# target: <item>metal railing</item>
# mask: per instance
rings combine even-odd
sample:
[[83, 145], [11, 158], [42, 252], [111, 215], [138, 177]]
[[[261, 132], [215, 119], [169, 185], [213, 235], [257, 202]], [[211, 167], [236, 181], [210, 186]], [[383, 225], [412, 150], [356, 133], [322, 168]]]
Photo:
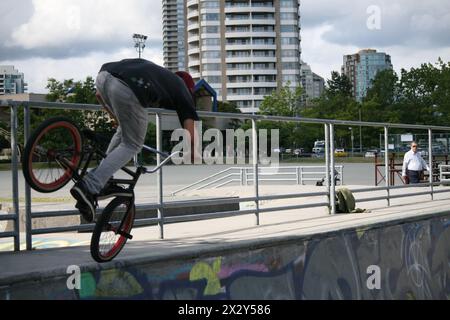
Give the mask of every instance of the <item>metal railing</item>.
[[450, 165], [439, 165], [439, 181], [443, 183], [446, 182], [450, 182], [450, 177], [449, 179], [450, 173]]
[[[325, 181], [326, 191], [309, 193], [286, 194], [263, 196], [259, 194], [260, 171], [258, 161], [253, 161], [253, 172], [255, 173], [254, 196], [250, 197], [229, 199], [229, 203], [255, 202], [254, 209], [165, 217], [163, 212], [167, 209], [203, 205], [222, 204], [228, 200], [214, 200], [164, 201], [163, 194], [163, 170], [157, 171], [158, 197], [158, 203], [139, 205], [137, 209], [156, 209], [158, 213], [158, 218], [137, 219], [135, 225], [139, 226], [159, 225], [161, 238], [164, 238], [164, 225], [170, 223], [238, 216], [242, 215], [255, 214], [256, 225], [260, 225], [260, 213], [328, 206], [330, 214], [336, 214], [335, 179], [330, 179], [336, 168], [334, 151], [335, 147], [335, 126], [359, 126], [384, 128], [385, 143], [386, 181], [385, 187], [367, 188], [352, 190], [353, 193], [362, 193], [376, 191], [385, 191], [386, 195], [358, 200], [356, 201], [371, 201], [386, 200], [389, 207], [391, 199], [416, 195], [430, 195], [432, 201], [435, 193], [450, 192], [450, 189], [435, 191], [434, 186], [442, 183], [433, 183], [431, 174], [429, 183], [419, 185], [428, 190], [411, 194], [391, 195], [390, 190], [414, 187], [417, 185], [395, 186], [390, 186], [389, 167], [388, 133], [390, 128], [395, 128], [427, 130], [429, 137], [429, 163], [432, 163], [431, 135], [433, 131], [450, 131], [450, 127], [362, 122], [303, 118], [297, 117], [269, 116], [264, 115], [206, 112], [200, 111], [199, 116], [203, 118], [215, 118], [249, 120], [252, 124], [252, 158], [258, 160], [258, 148], [257, 121], [293, 122], [323, 125], [325, 138], [325, 147], [326, 177]], [[12, 183], [13, 197], [13, 214], [0, 216], [0, 220], [14, 220], [14, 231], [0, 233], [0, 238], [14, 237], [14, 250], [20, 250], [18, 168], [19, 164], [18, 153], [18, 111], [19, 107], [24, 109], [24, 145], [30, 133], [30, 108], [93, 111], [97, 111], [101, 109], [99, 105], [56, 103], [0, 101], [0, 107], [10, 108], [11, 115]], [[32, 235], [70, 231], [89, 231], [93, 229], [93, 224], [63, 227], [32, 229], [32, 220], [38, 218], [79, 215], [79, 211], [73, 210], [33, 213], [31, 209], [31, 188], [26, 184], [25, 189], [25, 218], [26, 250], [32, 250]], [[300, 205], [272, 207], [260, 209], [260, 201], [312, 197], [327, 197], [327, 201]], [[174, 111], [163, 109], [156, 109], [150, 108], [148, 112], [156, 115], [156, 127], [157, 149], [162, 152], [162, 137], [161, 116], [166, 115], [176, 115]], [[157, 164], [161, 163], [160, 156], [157, 156]]]
[[[293, 182], [297, 185], [305, 185], [305, 182], [312, 182], [325, 181], [326, 179], [327, 166], [288, 166], [284, 167], [259, 167], [259, 182]], [[172, 192], [173, 196], [183, 191], [190, 190], [201, 190], [207, 187], [215, 189], [229, 185], [233, 183], [237, 183], [241, 186], [248, 186], [253, 183], [253, 168], [245, 167], [231, 167], [211, 175], [193, 183], [178, 189]], [[343, 183], [343, 172], [344, 166], [336, 166], [336, 177], [342, 187]]]

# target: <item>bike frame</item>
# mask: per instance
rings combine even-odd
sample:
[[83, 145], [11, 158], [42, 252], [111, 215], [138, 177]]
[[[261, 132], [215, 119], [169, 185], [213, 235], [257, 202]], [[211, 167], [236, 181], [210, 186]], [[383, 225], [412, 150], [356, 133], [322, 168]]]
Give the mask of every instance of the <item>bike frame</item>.
[[[100, 156], [103, 160], [107, 155], [97, 147], [95, 139], [92, 139], [92, 132], [88, 135], [84, 132], [81, 134], [91, 142], [83, 147], [81, 162], [86, 154], [87, 156], [85, 163], [81, 170], [75, 168], [73, 164], [64, 157], [56, 155], [56, 161], [64, 168], [72, 170], [72, 180], [76, 182], [82, 179], [86, 174], [94, 155]], [[161, 152], [153, 148], [143, 144], [143, 149], [154, 153], [159, 154], [165, 158], [162, 162], [153, 168], [149, 169], [139, 164], [137, 155], [134, 156], [134, 165], [137, 171], [133, 171], [123, 166], [121, 170], [129, 175], [133, 179], [111, 179], [109, 182], [116, 184], [125, 184], [129, 185], [129, 190], [133, 190], [141, 174], [154, 173], [160, 169], [176, 155], [182, 152], [175, 152], [171, 154]]]

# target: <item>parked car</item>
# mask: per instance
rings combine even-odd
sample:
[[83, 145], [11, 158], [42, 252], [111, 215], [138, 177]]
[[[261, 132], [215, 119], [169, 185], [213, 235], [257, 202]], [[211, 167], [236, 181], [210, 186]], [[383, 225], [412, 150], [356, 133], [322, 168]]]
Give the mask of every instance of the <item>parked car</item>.
[[335, 149], [335, 156], [338, 157], [347, 157], [348, 155], [347, 151], [346, 153], [345, 150], [342, 148], [339, 148]]
[[365, 158], [373, 158], [380, 153], [379, 150], [375, 149], [371, 149], [373, 150], [367, 150], [365, 154]]
[[324, 152], [325, 148], [325, 141], [321, 140], [322, 141], [315, 141], [314, 146], [312, 150], [313, 153], [320, 153]]
[[305, 152], [304, 148], [298, 148], [294, 150], [294, 154], [297, 155], [301, 155], [301, 154], [305, 153]]

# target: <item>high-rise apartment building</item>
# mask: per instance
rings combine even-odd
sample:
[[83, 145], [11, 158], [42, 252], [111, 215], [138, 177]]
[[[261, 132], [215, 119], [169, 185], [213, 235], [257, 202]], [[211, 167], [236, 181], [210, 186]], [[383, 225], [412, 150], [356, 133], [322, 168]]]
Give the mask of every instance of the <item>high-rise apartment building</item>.
[[345, 55], [343, 60], [342, 73], [348, 77], [353, 87], [352, 92], [357, 101], [361, 101], [366, 96], [368, 89], [370, 89], [372, 82], [378, 72], [384, 70], [393, 68], [391, 61], [391, 57], [385, 53], [378, 52], [372, 49], [360, 50], [357, 54], [349, 55]]
[[303, 104], [309, 104], [312, 100], [320, 97], [324, 91], [325, 87], [325, 79], [313, 72], [310, 66], [306, 62], [301, 62], [301, 82], [304, 92], [302, 100]]
[[164, 66], [173, 72], [186, 70], [186, 4], [185, 6], [186, 0], [163, 0], [163, 38]]
[[[197, 80], [203, 78], [217, 91], [219, 100], [235, 103], [244, 112], [253, 112], [257, 111], [264, 97], [289, 82], [293, 88], [300, 85], [300, 57], [301, 53], [300, 22], [299, 8], [301, 0], [185, 0], [186, 10], [185, 54], [186, 70]], [[164, 0], [167, 8], [170, 1]], [[166, 68], [171, 65], [167, 61]], [[167, 43], [166, 39], [164, 43], [165, 48]]]
[[14, 66], [7, 65], [5, 66], [0, 66], [0, 95], [11, 94], [15, 94], [24, 93], [27, 89], [27, 84], [24, 80], [24, 74], [15, 69]]

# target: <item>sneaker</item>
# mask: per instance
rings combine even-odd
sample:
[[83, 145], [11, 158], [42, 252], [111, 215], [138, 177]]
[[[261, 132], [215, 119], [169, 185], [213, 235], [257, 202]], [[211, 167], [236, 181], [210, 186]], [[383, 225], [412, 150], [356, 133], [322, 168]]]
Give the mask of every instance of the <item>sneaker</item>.
[[70, 191], [72, 195], [77, 201], [76, 208], [78, 208], [81, 214], [87, 222], [92, 222], [95, 212], [95, 205], [96, 201], [95, 196], [90, 193], [87, 189], [83, 181], [78, 181]]
[[126, 189], [122, 187], [115, 184], [112, 184], [108, 183], [100, 192], [97, 197], [98, 200], [103, 200], [111, 197], [115, 197], [119, 196], [124, 197], [132, 197], [133, 195], [132, 191]]

